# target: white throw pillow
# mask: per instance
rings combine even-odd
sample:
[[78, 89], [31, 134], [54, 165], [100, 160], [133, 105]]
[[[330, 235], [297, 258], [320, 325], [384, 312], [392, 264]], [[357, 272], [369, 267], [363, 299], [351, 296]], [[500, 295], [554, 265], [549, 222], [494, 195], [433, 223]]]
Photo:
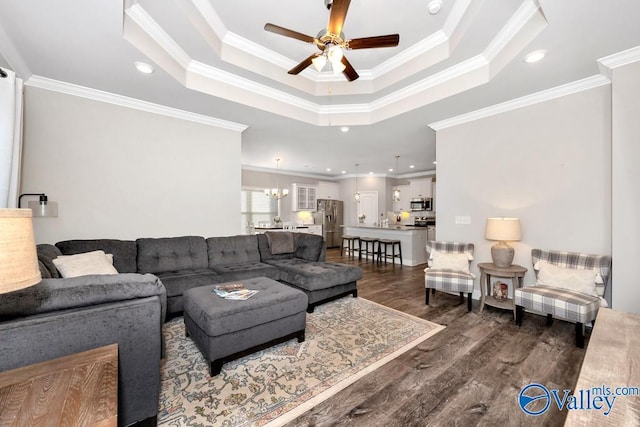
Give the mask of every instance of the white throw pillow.
[[432, 260], [430, 268], [434, 270], [451, 270], [466, 273], [470, 273], [469, 268], [469, 255], [466, 253], [452, 253], [433, 251], [431, 254]]
[[101, 274], [119, 274], [113, 265], [113, 255], [103, 253], [105, 252], [100, 250], [74, 255], [67, 255], [59, 256], [52, 261], [64, 279], [79, 276]]
[[591, 295], [598, 296], [596, 289], [596, 283], [603, 280], [599, 276], [598, 271], [591, 269], [584, 269], [564, 268], [556, 266], [545, 261], [539, 261], [535, 267], [539, 270], [536, 285], [541, 285], [555, 287], [579, 292]]

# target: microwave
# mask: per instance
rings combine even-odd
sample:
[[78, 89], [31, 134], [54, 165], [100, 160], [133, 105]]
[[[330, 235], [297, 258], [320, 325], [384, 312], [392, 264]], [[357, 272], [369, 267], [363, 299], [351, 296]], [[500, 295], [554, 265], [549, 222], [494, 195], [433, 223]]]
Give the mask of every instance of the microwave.
[[414, 198], [410, 199], [410, 210], [413, 211], [431, 211], [432, 209], [432, 199], [430, 198]]

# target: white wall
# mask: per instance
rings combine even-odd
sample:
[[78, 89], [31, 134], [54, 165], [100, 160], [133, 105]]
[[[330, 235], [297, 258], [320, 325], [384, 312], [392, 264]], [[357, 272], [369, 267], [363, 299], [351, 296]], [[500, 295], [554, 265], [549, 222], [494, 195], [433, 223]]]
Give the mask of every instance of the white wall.
[[240, 234], [237, 217], [240, 210], [241, 162], [241, 133], [233, 131], [32, 87], [26, 87], [24, 146], [21, 193], [44, 192], [59, 204], [59, 216], [55, 218], [34, 218], [34, 226], [37, 243], [54, 243], [63, 239], [104, 238], [134, 239], [140, 237], [154, 237], [188, 235], [212, 236]]
[[638, 162], [640, 155], [640, 62], [612, 69], [613, 90], [612, 95], [612, 146], [613, 176], [612, 218], [613, 304], [616, 309], [640, 314], [640, 290], [638, 274], [638, 265], [640, 261], [640, 246], [637, 241], [640, 236], [640, 193], [639, 189], [640, 173]]
[[[389, 178], [372, 176], [368, 175], [359, 175], [357, 181], [357, 188], [359, 192], [368, 191], [376, 191], [378, 194], [378, 215], [391, 210], [391, 198], [392, 180]], [[340, 181], [340, 199], [344, 201], [344, 224], [354, 226], [358, 224], [357, 213], [357, 206], [354, 200], [354, 195], [356, 191], [356, 182], [355, 178], [347, 178]], [[371, 222], [378, 222], [378, 219]]]
[[[491, 262], [490, 247], [495, 243], [484, 239], [485, 222], [489, 216], [519, 216], [522, 226], [522, 242], [513, 242], [516, 252], [514, 262], [529, 268], [524, 284], [534, 283], [530, 253], [531, 248], [611, 254], [611, 86], [603, 86], [593, 89], [444, 129], [437, 132], [438, 186], [437, 239], [472, 242], [476, 245], [475, 262]], [[471, 216], [471, 225], [455, 225], [454, 216]]]

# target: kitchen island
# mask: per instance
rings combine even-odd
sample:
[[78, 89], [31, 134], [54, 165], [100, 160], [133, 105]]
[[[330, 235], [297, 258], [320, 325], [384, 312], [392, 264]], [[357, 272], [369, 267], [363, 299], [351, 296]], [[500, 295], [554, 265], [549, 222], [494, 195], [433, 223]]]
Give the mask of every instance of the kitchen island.
[[378, 227], [363, 225], [358, 226], [343, 226], [344, 230], [344, 234], [359, 237], [370, 237], [382, 239], [387, 239], [400, 240], [402, 247], [402, 260], [404, 265], [414, 266], [427, 263], [426, 247], [427, 237], [427, 228], [401, 225], [394, 225], [386, 227]]
[[287, 230], [281, 225], [258, 226], [254, 227], [254, 232], [258, 234], [263, 233], [267, 231], [290, 231], [294, 232], [314, 234], [318, 235], [322, 235], [322, 225], [309, 224], [307, 225], [301, 225], [297, 226], [293, 229]]

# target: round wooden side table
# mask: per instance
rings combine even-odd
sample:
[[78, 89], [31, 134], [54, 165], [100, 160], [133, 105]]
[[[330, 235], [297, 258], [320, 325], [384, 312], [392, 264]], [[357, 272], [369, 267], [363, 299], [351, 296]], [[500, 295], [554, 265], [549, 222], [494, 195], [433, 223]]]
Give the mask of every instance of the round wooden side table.
[[515, 263], [508, 267], [499, 267], [492, 263], [478, 263], [481, 274], [480, 280], [481, 296], [480, 312], [481, 314], [485, 304], [499, 308], [512, 310], [515, 318], [515, 306], [513, 298], [507, 298], [503, 300], [496, 299], [492, 296], [491, 281], [492, 276], [503, 278], [511, 278], [512, 284], [512, 291], [523, 286], [523, 279], [528, 269]]

